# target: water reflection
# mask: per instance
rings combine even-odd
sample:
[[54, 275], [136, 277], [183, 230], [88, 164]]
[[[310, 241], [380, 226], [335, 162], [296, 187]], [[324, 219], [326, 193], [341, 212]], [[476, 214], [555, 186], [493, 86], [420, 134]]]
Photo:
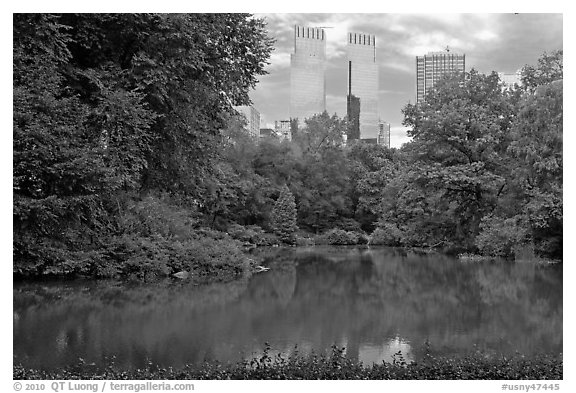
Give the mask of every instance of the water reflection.
[[399, 252], [388, 249], [365, 250], [334, 248], [293, 250], [276, 250], [265, 258], [271, 270], [256, 275], [250, 280], [196, 287], [173, 281], [144, 286], [105, 282], [65, 282], [37, 284], [14, 284], [14, 358], [31, 367], [55, 368], [77, 362], [79, 357], [98, 364], [115, 355], [116, 362], [127, 367], [141, 367], [148, 359], [166, 366], [175, 366], [207, 360], [234, 361], [260, 354], [267, 341], [277, 353], [290, 354], [296, 349], [301, 353], [323, 353], [335, 344], [346, 349], [346, 355], [367, 364], [391, 361], [394, 353], [401, 351], [405, 360], [416, 360], [424, 354], [424, 343], [428, 340], [435, 352], [443, 354], [462, 353], [478, 348], [486, 351], [534, 353], [562, 351], [562, 269], [523, 264], [498, 263], [464, 264], [447, 256]]
[[396, 337], [382, 344], [367, 343], [361, 345], [359, 349], [358, 360], [367, 365], [385, 362], [392, 362], [395, 358], [395, 354], [400, 352], [403, 358], [406, 362], [410, 362], [414, 360], [410, 344], [399, 337]]

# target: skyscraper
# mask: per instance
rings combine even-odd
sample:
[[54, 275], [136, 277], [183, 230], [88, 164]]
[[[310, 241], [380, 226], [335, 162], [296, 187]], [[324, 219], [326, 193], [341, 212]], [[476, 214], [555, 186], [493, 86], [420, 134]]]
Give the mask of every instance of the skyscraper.
[[450, 53], [448, 50], [444, 52], [430, 52], [423, 56], [416, 56], [416, 74], [417, 90], [416, 99], [417, 103], [424, 101], [426, 95], [442, 77], [448, 74], [459, 72], [464, 74], [465, 70], [465, 54]]
[[245, 117], [246, 123], [246, 128], [249, 133], [251, 137], [257, 138], [259, 134], [260, 126], [260, 114], [251, 104], [246, 106], [235, 106], [234, 109], [241, 115]]
[[379, 131], [377, 139], [377, 144], [380, 145], [390, 148], [390, 134], [391, 126], [389, 123], [380, 121], [379, 124]]
[[[378, 66], [376, 62], [376, 48], [374, 35], [358, 33], [348, 33], [347, 53], [348, 63], [348, 111], [350, 112], [354, 105], [350, 105], [356, 101], [356, 107], [359, 99], [359, 130], [360, 138], [376, 138], [378, 133]], [[348, 113], [349, 118], [353, 118], [353, 113]]]
[[294, 119], [298, 118], [300, 122], [316, 114], [322, 113], [326, 109], [325, 76], [326, 46], [326, 36], [324, 30], [320, 28], [316, 28], [295, 26], [294, 35], [294, 52], [291, 56], [291, 71], [290, 118]]

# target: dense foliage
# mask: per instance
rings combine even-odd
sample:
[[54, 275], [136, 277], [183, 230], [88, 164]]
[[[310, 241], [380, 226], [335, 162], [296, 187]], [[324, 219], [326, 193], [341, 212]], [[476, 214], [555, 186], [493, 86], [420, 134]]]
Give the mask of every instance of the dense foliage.
[[[271, 49], [271, 40], [266, 37], [264, 21], [243, 14], [14, 14], [13, 36], [14, 236], [14, 271], [21, 274], [91, 273], [95, 270], [113, 273], [117, 257], [124, 268], [134, 265], [136, 270], [145, 265], [160, 263], [159, 271], [169, 271], [157, 260], [178, 258], [173, 255], [206, 246], [194, 234], [182, 239], [159, 233], [142, 234], [132, 227], [145, 224], [125, 222], [137, 218], [133, 210], [146, 210], [150, 197], [166, 211], [185, 210], [185, 215], [173, 217], [177, 224], [201, 226], [210, 213], [212, 199], [219, 196], [220, 190], [214, 164], [220, 155], [221, 133], [234, 104], [247, 104], [249, 89], [255, 86], [257, 75], [262, 74]], [[184, 250], [174, 251], [180, 241]]]
[[82, 363], [76, 366], [56, 371], [48, 371], [28, 369], [16, 364], [13, 370], [13, 380], [72, 380], [76, 379], [91, 380], [225, 380], [285, 380], [289, 379], [306, 380], [365, 380], [414, 380], [419, 379], [454, 380], [561, 380], [563, 376], [562, 358], [554, 356], [536, 356], [530, 359], [519, 355], [510, 357], [498, 356], [488, 356], [478, 353], [459, 358], [446, 358], [429, 355], [420, 363], [407, 363], [400, 352], [396, 354], [392, 363], [365, 365], [345, 357], [345, 348], [333, 347], [329, 354], [305, 356], [297, 352], [285, 358], [280, 355], [272, 357], [267, 347], [262, 356], [236, 364], [206, 363], [198, 366], [188, 365], [179, 369], [164, 368], [149, 363], [144, 369], [128, 370], [119, 369], [112, 364], [104, 370], [95, 370], [91, 367]]
[[292, 142], [268, 138], [257, 144], [251, 141], [234, 145], [236, 170], [233, 175], [252, 181], [251, 196], [246, 202], [253, 213], [239, 217], [233, 213], [227, 218], [242, 224], [255, 224], [268, 228], [271, 218], [270, 207], [281, 186], [286, 183], [297, 201], [298, 228], [317, 234], [316, 243], [356, 244], [346, 233], [372, 233], [369, 244], [416, 247], [437, 247], [454, 252], [479, 252], [488, 256], [521, 259], [539, 257], [562, 259], [562, 51], [542, 56], [536, 67], [525, 66], [524, 85], [505, 90], [495, 73], [485, 75], [473, 70], [464, 76], [443, 79], [420, 105], [407, 104], [403, 111], [412, 141], [397, 150], [350, 139], [350, 123], [324, 113], [305, 120], [304, 125], [294, 129]]
[[[354, 121], [325, 113], [291, 123], [292, 141], [269, 137], [255, 141], [248, 136], [232, 105], [249, 104], [248, 93], [262, 73], [272, 48], [263, 20], [244, 14], [15, 14], [13, 30], [13, 172], [14, 270], [15, 274], [162, 275], [184, 270], [202, 270], [203, 262], [194, 257], [204, 248], [230, 254], [231, 258], [206, 251], [206, 258], [219, 266], [246, 265], [236, 252], [240, 244], [223, 237], [226, 231], [241, 242], [264, 245], [280, 241], [299, 244], [312, 233], [333, 244], [363, 243], [371, 232], [370, 244], [429, 247], [516, 258], [534, 255], [557, 259], [562, 256], [562, 130], [563, 118], [562, 51], [542, 55], [535, 66], [525, 66], [521, 87], [503, 90], [496, 74], [484, 75], [473, 70], [461, 78], [443, 80], [421, 105], [407, 105], [403, 111], [412, 141], [395, 150], [357, 140]], [[353, 100], [349, 101], [352, 117], [358, 116]], [[282, 202], [285, 195], [292, 195], [295, 203]], [[280, 205], [290, 208], [280, 214]]]
[[274, 232], [280, 239], [286, 243], [291, 244], [295, 243], [295, 234], [298, 228], [296, 222], [297, 213], [294, 198], [288, 187], [284, 186], [281, 191], [272, 211], [271, 221], [271, 225]]

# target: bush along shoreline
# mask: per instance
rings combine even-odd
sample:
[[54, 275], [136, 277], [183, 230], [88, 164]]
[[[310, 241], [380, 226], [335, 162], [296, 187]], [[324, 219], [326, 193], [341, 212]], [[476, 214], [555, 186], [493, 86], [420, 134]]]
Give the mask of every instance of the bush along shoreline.
[[13, 273], [14, 280], [87, 278], [96, 279], [121, 279], [147, 282], [168, 277], [188, 280], [194, 283], [205, 283], [229, 281], [248, 276], [257, 270], [261, 262], [253, 250], [275, 247], [350, 246], [357, 247], [394, 247], [425, 252], [439, 252], [457, 256], [461, 262], [488, 262], [496, 260], [511, 260], [549, 265], [562, 262], [538, 257], [531, 253], [523, 255], [519, 258], [469, 253], [458, 253], [441, 245], [408, 246], [397, 242], [395, 235], [382, 228], [376, 228], [372, 234], [357, 230], [331, 229], [319, 234], [313, 234], [302, 231], [295, 232], [287, 242], [279, 236], [256, 225], [243, 226], [235, 223], [229, 224], [225, 231], [201, 226], [185, 208], [178, 208], [157, 198], [148, 198], [131, 206], [120, 219], [121, 225], [118, 233], [107, 236], [93, 248], [81, 248], [74, 250], [63, 248], [56, 250], [39, 243], [36, 247], [39, 252], [29, 259], [21, 258], [15, 259]]
[[130, 280], [149, 281], [169, 276], [184, 277], [201, 282], [228, 281], [251, 273], [251, 259], [242, 246], [242, 242], [224, 232], [206, 227], [192, 209], [174, 202], [171, 197], [149, 196], [136, 201], [127, 198], [118, 204], [114, 225], [100, 236], [89, 239], [78, 239], [74, 242], [53, 244], [41, 241], [34, 244], [29, 243], [24, 253], [16, 248], [13, 269], [14, 280], [22, 280], [44, 278], [66, 278], [85, 277], [97, 279], [117, 278]]
[[391, 363], [385, 362], [368, 366], [345, 357], [345, 349], [334, 346], [328, 355], [302, 355], [295, 351], [290, 355], [285, 357], [281, 355], [271, 356], [268, 345], [261, 356], [236, 363], [225, 364], [214, 362], [197, 365], [186, 365], [180, 368], [161, 367], [150, 362], [143, 368], [126, 370], [115, 365], [113, 360], [103, 369], [83, 362], [61, 369], [48, 371], [28, 368], [16, 363], [13, 368], [13, 379], [18, 380], [97, 380], [101, 379], [114, 380], [297, 380], [413, 380], [421, 379], [433, 380], [561, 380], [563, 376], [563, 368], [562, 355], [538, 355], [526, 357], [518, 354], [512, 356], [488, 355], [477, 352], [466, 356], [450, 357], [436, 357], [426, 353], [422, 361], [407, 363], [400, 352], [395, 354]]

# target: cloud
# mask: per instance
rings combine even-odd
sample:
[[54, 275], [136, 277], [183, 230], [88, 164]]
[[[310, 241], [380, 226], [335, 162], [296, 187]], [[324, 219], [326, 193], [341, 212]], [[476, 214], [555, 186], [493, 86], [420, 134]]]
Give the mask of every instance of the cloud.
[[[376, 35], [377, 59], [380, 69], [379, 76], [380, 117], [391, 123], [393, 127], [401, 125], [402, 119], [401, 110], [407, 102], [414, 102], [415, 92], [415, 56], [422, 55], [430, 51], [442, 51], [448, 45], [453, 52], [466, 54], [466, 70], [473, 68], [486, 74], [492, 71], [513, 72], [527, 64], [536, 64], [538, 57], [545, 51], [561, 50], [563, 43], [563, 18], [562, 14], [404, 14], [261, 14], [255, 16], [267, 18], [269, 35], [276, 39], [275, 50], [271, 58], [271, 64], [266, 68], [271, 74], [260, 78], [260, 83], [251, 96], [258, 110], [272, 121], [288, 117], [290, 78], [289, 63], [294, 44], [293, 31], [295, 24], [310, 26], [332, 26], [326, 29], [328, 62], [326, 70], [327, 110], [331, 113], [337, 111], [340, 116], [345, 116], [346, 72], [346, 33], [351, 32], [364, 32]], [[399, 134], [400, 141], [406, 138]]]
[[481, 41], [491, 41], [498, 38], [498, 36], [495, 32], [488, 30], [484, 30], [475, 34], [474, 37]]
[[279, 71], [283, 69], [289, 69], [290, 65], [290, 58], [288, 54], [288, 56], [284, 53], [273, 52], [270, 57], [270, 64], [266, 67], [266, 71], [271, 73], [272, 72]]
[[401, 148], [402, 144], [410, 142], [413, 139], [407, 135], [408, 127], [402, 126], [391, 126], [390, 133], [390, 147]]

